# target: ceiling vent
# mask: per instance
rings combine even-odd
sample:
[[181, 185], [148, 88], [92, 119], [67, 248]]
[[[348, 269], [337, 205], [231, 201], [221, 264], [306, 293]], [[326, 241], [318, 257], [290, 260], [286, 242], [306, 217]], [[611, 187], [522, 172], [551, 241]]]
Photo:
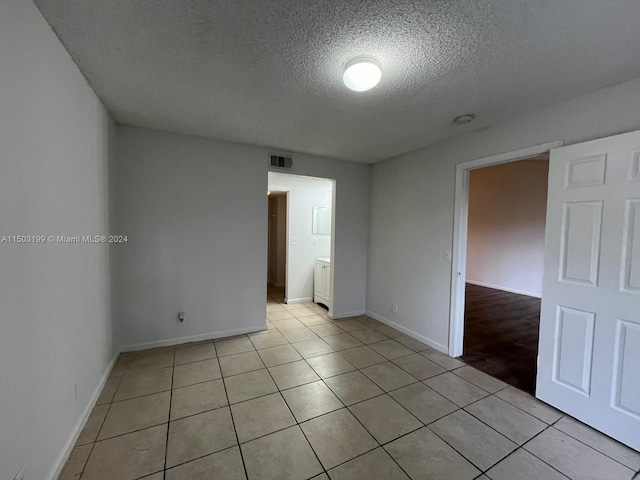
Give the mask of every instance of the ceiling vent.
[[285, 168], [289, 169], [292, 168], [292, 158], [283, 156], [275, 155], [270, 155], [270, 167]]

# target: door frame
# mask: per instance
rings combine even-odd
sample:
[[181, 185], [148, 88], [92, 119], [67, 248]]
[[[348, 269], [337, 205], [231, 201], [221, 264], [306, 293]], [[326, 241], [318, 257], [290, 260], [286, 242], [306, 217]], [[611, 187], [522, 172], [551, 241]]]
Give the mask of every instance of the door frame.
[[463, 354], [464, 326], [465, 294], [467, 245], [469, 186], [469, 174], [471, 170], [511, 162], [546, 153], [553, 149], [564, 145], [564, 141], [554, 141], [508, 152], [465, 162], [456, 165], [454, 208], [454, 221], [452, 255], [450, 308], [448, 353], [452, 357], [457, 357]]

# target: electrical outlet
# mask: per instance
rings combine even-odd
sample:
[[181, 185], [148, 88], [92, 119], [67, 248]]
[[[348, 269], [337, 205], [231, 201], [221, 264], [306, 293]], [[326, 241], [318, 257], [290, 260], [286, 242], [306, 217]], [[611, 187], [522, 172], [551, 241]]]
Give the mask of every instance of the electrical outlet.
[[444, 253], [444, 259], [450, 261], [451, 259], [451, 250], [445, 250]]
[[14, 478], [14, 480], [24, 480], [24, 466], [22, 466], [19, 471]]
[[397, 313], [398, 309], [398, 307], [396, 303], [392, 303], [391, 310], [392, 313]]
[[178, 313], [177, 322], [180, 326], [181, 325], [185, 323], [185, 314], [184, 312], [180, 312]]

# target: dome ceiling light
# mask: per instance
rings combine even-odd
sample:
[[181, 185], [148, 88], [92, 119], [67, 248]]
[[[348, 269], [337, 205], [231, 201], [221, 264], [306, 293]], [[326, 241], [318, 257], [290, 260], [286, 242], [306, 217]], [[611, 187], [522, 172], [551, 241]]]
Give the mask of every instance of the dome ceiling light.
[[343, 81], [348, 88], [354, 91], [361, 92], [369, 90], [376, 86], [379, 82], [381, 78], [381, 70], [379, 65], [374, 59], [367, 57], [358, 57], [349, 61], [346, 66], [343, 77]]

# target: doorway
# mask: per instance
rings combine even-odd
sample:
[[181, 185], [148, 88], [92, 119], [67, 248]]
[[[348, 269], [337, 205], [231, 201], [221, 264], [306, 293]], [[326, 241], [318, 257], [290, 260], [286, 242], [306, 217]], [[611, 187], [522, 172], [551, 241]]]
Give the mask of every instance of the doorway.
[[[483, 168], [502, 165], [508, 170], [518, 162], [545, 162], [548, 170], [548, 151], [559, 146], [560, 142], [546, 144], [460, 164], [456, 172], [456, 194], [454, 236], [450, 330], [450, 356], [461, 357], [476, 368], [525, 390], [535, 390], [535, 376], [542, 264], [538, 264], [538, 288], [532, 288], [532, 267], [525, 261], [533, 248], [531, 244], [515, 245], [517, 239], [528, 239], [533, 233], [529, 216], [530, 205], [526, 203], [513, 210], [506, 219], [506, 230], [498, 224], [507, 217], [506, 208], [517, 206], [507, 195], [517, 195], [521, 189], [513, 185], [501, 186], [489, 181], [478, 191], [470, 185], [477, 171], [481, 177]], [[544, 217], [538, 222], [536, 252], [543, 260], [544, 248]], [[473, 199], [488, 197], [498, 201], [496, 205], [483, 205], [480, 210], [480, 218], [470, 218], [470, 214], [475, 216]], [[526, 362], [521, 371], [509, 368]], [[546, 201], [546, 190], [539, 197]], [[476, 241], [469, 249], [469, 240]], [[537, 205], [538, 214], [542, 207]], [[543, 204], [542, 211], [547, 213]]]
[[[335, 196], [335, 180], [274, 172], [269, 172], [268, 177], [269, 208], [268, 257], [268, 300], [283, 304], [303, 304], [314, 309], [322, 304], [324, 314], [331, 315], [333, 302], [332, 292], [334, 271], [331, 267], [333, 257], [335, 217], [333, 208]], [[322, 281], [316, 277], [316, 266], [318, 262], [323, 262]]]
[[287, 224], [287, 210], [288, 196], [287, 192], [275, 191], [268, 190], [268, 258], [267, 281], [267, 291], [268, 297], [279, 303], [284, 303], [286, 280], [286, 264], [287, 244], [286, 240]]
[[470, 365], [511, 385], [531, 393], [535, 392], [536, 364], [544, 259], [544, 245], [549, 159], [548, 153], [534, 157], [472, 170], [469, 176], [465, 301], [464, 352], [462, 359]]

